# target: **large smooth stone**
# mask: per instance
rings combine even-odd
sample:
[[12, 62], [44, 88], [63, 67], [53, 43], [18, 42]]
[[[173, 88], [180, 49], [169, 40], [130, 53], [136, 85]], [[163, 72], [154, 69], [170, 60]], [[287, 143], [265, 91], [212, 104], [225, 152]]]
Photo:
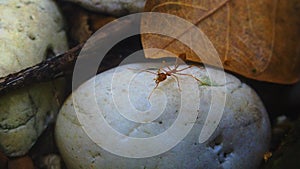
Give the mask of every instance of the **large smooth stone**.
[[[67, 50], [67, 41], [64, 29], [64, 25], [62, 17], [55, 3], [51, 0], [10, 0], [8, 1], [0, 1], [0, 77], [2, 77], [34, 65], [46, 58], [47, 54], [57, 54]], [[16, 156], [23, 155], [28, 151], [51, 120], [55, 117], [61, 102], [61, 93], [63, 93], [63, 84], [61, 80], [59, 81], [32, 85], [21, 89], [12, 91], [4, 95], [0, 95], [0, 150], [9, 156]]]
[[[152, 169], [156, 168], [167, 169], [182, 168], [195, 169], [214, 169], [218, 168], [229, 169], [254, 169], [258, 167], [263, 158], [263, 154], [267, 151], [270, 139], [270, 126], [267, 113], [260, 99], [252, 89], [231, 75], [226, 74], [226, 84], [218, 81], [209, 81], [205, 69], [193, 67], [179, 73], [190, 73], [209, 84], [209, 86], [202, 85], [189, 75], [176, 75], [180, 82], [181, 92], [175, 78], [169, 77], [159, 85], [148, 101], [148, 97], [155, 85], [155, 74], [139, 70], [154, 67], [150, 64], [128, 64], [102, 73], [80, 86], [65, 102], [58, 116], [55, 133], [57, 144], [65, 163], [69, 169], [89, 168], [106, 169], [121, 169], [125, 168], [132, 169], [143, 168]], [[134, 153], [151, 153], [155, 150], [165, 148], [165, 141], [176, 139], [183, 129], [172, 133], [170, 129], [180, 116], [181, 121], [175, 124], [183, 127], [193, 125], [192, 129], [183, 140], [179, 141], [177, 145], [169, 150], [157, 155], [141, 158]], [[215, 118], [210, 118], [206, 123], [211, 104], [212, 93], [217, 94], [215, 102], [221, 107], [223, 101], [221, 95], [226, 94], [225, 108], [218, 111], [217, 115], [223, 115], [219, 124]], [[199, 142], [199, 135], [204, 125], [213, 127], [216, 122], [217, 127], [209, 139], [203, 142]], [[163, 112], [155, 119], [142, 112], [152, 108]], [[154, 138], [163, 133], [168, 133], [170, 137], [162, 137], [161, 142], [148, 142], [149, 137]], [[132, 137], [146, 139], [138, 143], [124, 147]], [[111, 128], [124, 135], [120, 138], [114, 136]], [[188, 118], [196, 112], [195, 118], [183, 122], [181, 118]], [[143, 123], [137, 123], [129, 120], [124, 117], [138, 120]], [[138, 109], [138, 113], [132, 113], [132, 107]], [[199, 94], [199, 99], [194, 99], [194, 94]], [[217, 80], [219, 71], [215, 70]], [[142, 119], [134, 119], [136, 117], [142, 117]], [[147, 143], [142, 147], [138, 145]], [[101, 121], [101, 116], [106, 121]], [[161, 63], [154, 66], [159, 67]], [[153, 72], [157, 70], [148, 69]], [[96, 107], [93, 102], [97, 103]], [[139, 69], [134, 70], [128, 68]]]
[[145, 0], [92, 0], [94, 1], [88, 0], [66, 0], [64, 1], [68, 1], [76, 3], [86, 8], [87, 9], [98, 12], [106, 13], [111, 15], [115, 15], [117, 16], [129, 14], [131, 13], [142, 12], [144, 8], [145, 2]]

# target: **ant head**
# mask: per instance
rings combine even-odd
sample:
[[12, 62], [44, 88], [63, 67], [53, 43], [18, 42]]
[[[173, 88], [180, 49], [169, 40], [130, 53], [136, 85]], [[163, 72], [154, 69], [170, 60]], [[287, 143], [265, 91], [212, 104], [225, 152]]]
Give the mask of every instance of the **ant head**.
[[163, 81], [167, 78], [167, 74], [163, 73], [159, 73], [158, 72], [156, 81], [160, 81], [159, 82]]

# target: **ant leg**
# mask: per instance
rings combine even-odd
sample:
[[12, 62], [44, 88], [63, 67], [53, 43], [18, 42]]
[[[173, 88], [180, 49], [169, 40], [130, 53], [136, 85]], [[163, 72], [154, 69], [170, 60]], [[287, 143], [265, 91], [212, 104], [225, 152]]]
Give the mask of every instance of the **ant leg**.
[[181, 89], [178, 77], [177, 76], [172, 74], [171, 77], [175, 78], [175, 79], [177, 83], [177, 85], [179, 89], [180, 92], [181, 90]]
[[194, 67], [196, 67], [200, 69], [204, 69], [205, 68], [200, 66], [194, 65], [190, 65], [182, 69], [178, 70], [175, 71], [178, 72]]
[[166, 74], [170, 72], [172, 70], [168, 71], [164, 69], [162, 67], [161, 70], [163, 70]]
[[175, 67], [174, 69], [176, 70], [179, 66], [181, 61], [181, 64], [183, 61], [183, 64], [186, 60], [186, 54], [184, 53], [181, 54], [179, 54], [177, 58], [176, 56]]
[[[165, 61], [162, 61], [163, 66], [168, 68], [169, 71], [173, 71], [172, 70], [168, 65], [167, 66]], [[168, 72], [166, 70], [161, 68], [163, 71]]]
[[[167, 73], [171, 71], [172, 71], [170, 67], [164, 63], [166, 62], [164, 61], [163, 61], [161, 66], [160, 67], [158, 73], [157, 71], [157, 76], [160, 72], [160, 70], [165, 71], [163, 72]], [[163, 66], [168, 68], [169, 70], [168, 72], [166, 69], [162, 68]]]
[[179, 70], [176, 70], [176, 72], [178, 72], [188, 69], [192, 67], [194, 67], [194, 65], [189, 65], [189, 66]]
[[175, 74], [182, 75], [189, 76], [193, 78], [202, 84], [206, 84], [205, 83], [201, 81], [201, 80], [190, 74], [181, 73], [177, 73]]
[[179, 66], [179, 60], [180, 62], [179, 57], [176, 57], [176, 59], [174, 69], [176, 70]]
[[155, 89], [158, 87], [159, 83], [156, 84], [156, 85], [152, 90], [148, 97], [148, 101], [149, 100]]
[[131, 68], [127, 68], [127, 69], [137, 71], [146, 72], [157, 75], [157, 74], [148, 70], [143, 70]]

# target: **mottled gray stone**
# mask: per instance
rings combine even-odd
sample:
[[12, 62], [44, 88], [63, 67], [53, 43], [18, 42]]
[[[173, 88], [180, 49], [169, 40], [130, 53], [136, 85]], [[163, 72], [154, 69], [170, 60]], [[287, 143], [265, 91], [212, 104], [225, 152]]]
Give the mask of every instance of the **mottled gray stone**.
[[[45, 59], [49, 51], [57, 54], [67, 50], [67, 42], [64, 30], [64, 26], [62, 17], [55, 3], [51, 0], [14, 0], [6, 1], [0, 0], [0, 7], [0, 77], [2, 77], [34, 65]], [[58, 81], [33, 85], [7, 93], [7, 94], [0, 96], [0, 150], [9, 156], [17, 156], [25, 154], [31, 147], [48, 124], [53, 119], [57, 112], [60, 104], [60, 93], [63, 93], [63, 80]]]

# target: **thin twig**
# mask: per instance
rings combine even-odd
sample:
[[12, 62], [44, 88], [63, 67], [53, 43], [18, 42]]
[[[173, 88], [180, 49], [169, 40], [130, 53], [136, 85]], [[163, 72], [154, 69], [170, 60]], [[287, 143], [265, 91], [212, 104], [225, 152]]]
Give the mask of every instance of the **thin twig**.
[[19, 88], [23, 86], [39, 82], [43, 82], [52, 80], [63, 74], [66, 69], [70, 66], [74, 64], [83, 46], [83, 44], [81, 44], [71, 49], [66, 52], [55, 57], [51, 57], [36, 65], [22, 70], [18, 72], [11, 74], [5, 77], [0, 78], [0, 94], [3, 94], [10, 90]]

